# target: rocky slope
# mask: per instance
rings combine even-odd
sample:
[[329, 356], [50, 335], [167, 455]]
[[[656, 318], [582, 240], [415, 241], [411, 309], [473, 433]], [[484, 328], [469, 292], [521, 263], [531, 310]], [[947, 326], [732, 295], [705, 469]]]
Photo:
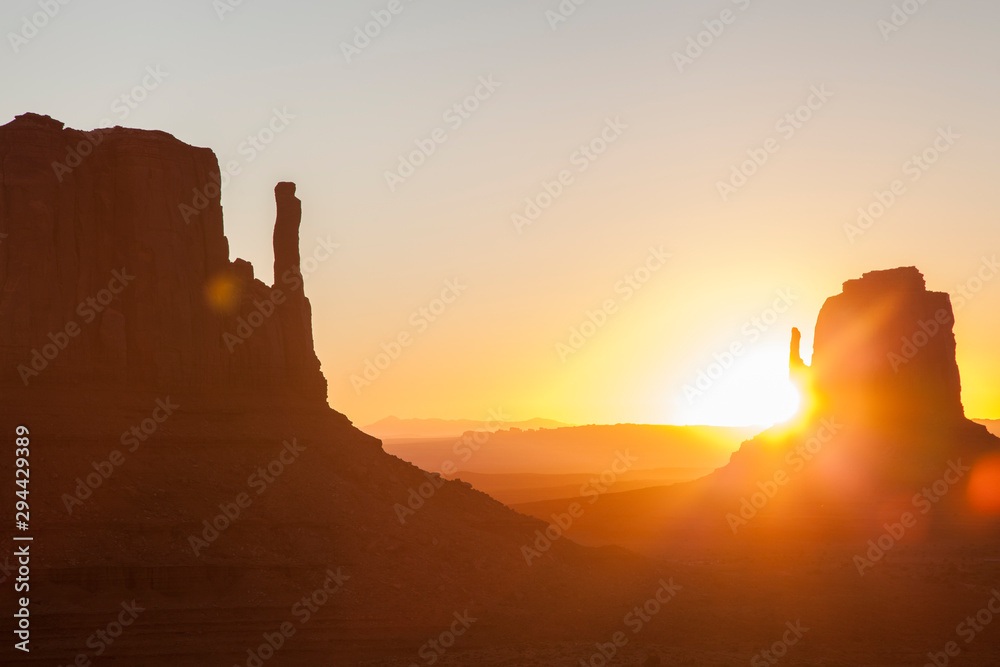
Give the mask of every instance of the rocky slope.
[[[326, 405], [326, 387], [312, 344], [309, 306], [299, 268], [298, 229], [303, 209], [290, 182], [276, 186], [274, 284], [259, 281], [247, 261], [230, 261], [222, 224], [218, 164], [212, 151], [185, 145], [168, 134], [119, 128], [87, 134], [30, 113], [0, 128], [0, 430], [12, 445], [18, 425], [29, 430], [31, 570], [32, 652], [22, 655], [7, 642], [0, 651], [2, 664], [67, 664], [144, 665], [261, 664], [269, 642], [282, 644], [271, 665], [340, 665], [388, 655], [402, 663], [423, 662], [428, 642], [449, 629], [456, 613], [477, 618], [462, 640], [469, 646], [503, 637], [580, 633], [613, 610], [620, 593], [659, 576], [622, 552], [599, 553], [559, 539], [529, 565], [521, 552], [547, 525], [516, 513], [460, 482], [442, 480], [383, 452], [379, 443]], [[97, 633], [115, 625], [125, 603], [144, 609], [109, 641]], [[0, 458], [4, 488], [14, 492], [14, 456]], [[8, 533], [0, 563], [14, 560]], [[283, 628], [294, 631], [279, 642], [273, 635]]]

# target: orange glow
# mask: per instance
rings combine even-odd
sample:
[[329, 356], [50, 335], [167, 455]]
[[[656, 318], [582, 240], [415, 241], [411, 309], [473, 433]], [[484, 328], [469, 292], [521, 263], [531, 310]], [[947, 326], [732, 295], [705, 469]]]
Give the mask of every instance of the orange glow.
[[967, 498], [972, 509], [978, 513], [990, 515], [1000, 514], [1000, 454], [991, 454], [980, 459], [974, 466], [967, 491]]
[[230, 314], [236, 311], [242, 297], [242, 287], [239, 280], [230, 274], [224, 273], [211, 278], [205, 288], [206, 299], [211, 308], [221, 314]]

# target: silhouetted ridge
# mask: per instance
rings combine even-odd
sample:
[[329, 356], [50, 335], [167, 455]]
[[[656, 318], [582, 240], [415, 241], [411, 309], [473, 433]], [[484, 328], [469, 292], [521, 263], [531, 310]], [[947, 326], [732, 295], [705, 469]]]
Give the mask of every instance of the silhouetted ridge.
[[253, 277], [253, 267], [242, 259], [230, 263], [228, 242], [223, 232], [219, 164], [212, 150], [190, 146], [163, 132], [117, 128], [80, 132], [46, 116], [25, 113], [0, 130], [0, 382], [37, 388], [70, 382], [129, 388], [295, 399], [325, 405], [326, 385], [313, 349], [310, 308], [299, 275], [298, 230], [302, 209], [290, 182], [276, 188], [275, 262], [277, 291]]

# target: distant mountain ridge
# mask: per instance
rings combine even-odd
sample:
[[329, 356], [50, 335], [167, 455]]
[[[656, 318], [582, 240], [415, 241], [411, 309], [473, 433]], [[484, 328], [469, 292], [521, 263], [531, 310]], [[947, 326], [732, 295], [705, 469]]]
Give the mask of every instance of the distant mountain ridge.
[[986, 427], [991, 433], [995, 435], [1000, 436], [1000, 420], [980, 419], [973, 419], [973, 421]]
[[361, 430], [380, 439], [408, 439], [461, 437], [465, 432], [486, 430], [491, 432], [503, 429], [518, 428], [526, 430], [533, 429], [550, 429], [566, 427], [573, 425], [553, 420], [540, 418], [516, 422], [503, 422], [502, 415], [496, 414], [482, 420], [462, 419], [415, 418], [407, 419], [390, 416], [363, 427]]
[[579, 426], [526, 430], [515, 427], [488, 433], [469, 431], [457, 437], [388, 442], [383, 445], [386, 451], [427, 470], [447, 474], [459, 471], [492, 474], [594, 474], [606, 469], [619, 453], [627, 452], [636, 458], [635, 469], [674, 468], [715, 469], [725, 464], [743, 441], [756, 435], [760, 431], [751, 427], [724, 427], [617, 424]]

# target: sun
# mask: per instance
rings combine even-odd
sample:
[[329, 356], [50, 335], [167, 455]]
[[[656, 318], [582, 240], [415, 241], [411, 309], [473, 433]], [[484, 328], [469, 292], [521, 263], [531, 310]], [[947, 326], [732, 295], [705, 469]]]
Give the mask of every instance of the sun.
[[687, 392], [675, 399], [672, 423], [726, 426], [759, 426], [766, 427], [789, 420], [797, 414], [803, 400], [789, 377], [787, 346], [762, 346], [746, 352], [735, 360], [732, 366], [718, 374], [719, 369], [712, 369], [711, 385], [697, 396]]

